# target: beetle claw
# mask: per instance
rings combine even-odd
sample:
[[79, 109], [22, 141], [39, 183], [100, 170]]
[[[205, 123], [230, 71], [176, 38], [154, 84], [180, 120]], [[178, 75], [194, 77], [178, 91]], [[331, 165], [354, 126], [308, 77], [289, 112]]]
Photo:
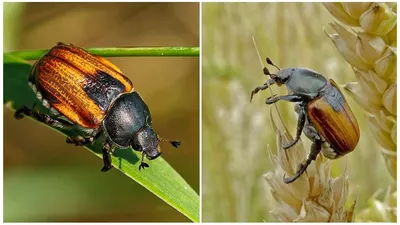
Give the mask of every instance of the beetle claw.
[[287, 178], [286, 179], [286, 175], [285, 173], [283, 179], [286, 184], [294, 182], [296, 180], [304, 173], [311, 162], [312, 161], [309, 157], [309, 159], [307, 159], [306, 163], [301, 163], [300, 166], [299, 170], [291, 177]]
[[251, 92], [250, 102], [252, 102], [253, 97], [254, 93], [254, 91]]
[[254, 89], [251, 93], [250, 102], [252, 102], [252, 100], [255, 94], [257, 94], [259, 92], [259, 88], [258, 87]]
[[[283, 179], [284, 183], [288, 184], [293, 182], [299, 178], [302, 173], [303, 172], [299, 172], [303, 169], [300, 169], [294, 176], [290, 177], [286, 177], [286, 172], [284, 175]], [[304, 165], [302, 164], [299, 166], [303, 167]]]
[[14, 115], [15, 118], [18, 119], [22, 119], [24, 116], [22, 112], [21, 111], [17, 111]]
[[113, 167], [111, 166], [104, 166], [101, 170], [101, 172], [105, 172], [111, 169]]
[[271, 104], [275, 103], [278, 99], [275, 97], [277, 96], [275, 93], [274, 95], [267, 98], [265, 102], [267, 104]]
[[21, 119], [25, 116], [23, 115], [26, 114], [31, 110], [25, 106], [23, 106], [23, 107], [19, 109], [14, 113], [14, 117], [17, 119]]
[[298, 140], [294, 140], [294, 141], [288, 144], [284, 145], [283, 144], [283, 149], [285, 149], [285, 150], [290, 148], [296, 144]]
[[287, 178], [285, 173], [283, 179], [284, 183], [288, 184], [291, 183], [297, 179], [296, 177], [291, 177]]
[[141, 168], [145, 169], [147, 167], [148, 169], [149, 165], [147, 163], [143, 162], [141, 162], [141, 164], [139, 166], [139, 170], [140, 172]]

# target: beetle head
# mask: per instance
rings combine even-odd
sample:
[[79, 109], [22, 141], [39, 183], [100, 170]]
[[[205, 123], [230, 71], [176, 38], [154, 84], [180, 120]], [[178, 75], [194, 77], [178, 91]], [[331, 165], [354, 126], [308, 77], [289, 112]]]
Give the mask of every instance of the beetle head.
[[275, 82], [277, 85], [281, 85], [286, 83], [290, 78], [295, 71], [296, 70], [295, 68], [291, 68], [281, 69], [277, 66], [267, 57], [266, 60], [268, 64], [273, 66], [278, 69], [278, 72], [275, 74], [271, 74], [267, 68], [265, 66], [264, 70], [264, 74], [266, 75], [269, 75]]
[[[275, 80], [277, 81], [275, 82], [278, 82], [282, 84], [286, 83], [291, 77], [292, 75], [295, 71], [295, 69], [293, 68], [285, 68], [287, 69], [283, 69], [279, 70], [275, 76], [276, 76]], [[270, 77], [274, 79], [272, 76]]]
[[140, 151], [143, 151], [145, 154], [147, 159], [151, 160], [155, 159], [161, 155], [162, 153], [159, 144], [161, 141], [170, 143], [170, 144], [176, 148], [180, 147], [181, 142], [177, 140], [170, 140], [164, 139], [158, 136], [150, 125], [146, 124], [143, 128], [139, 130], [135, 138], [133, 139], [132, 144], [133, 149]]
[[137, 150], [142, 151], [145, 153], [147, 159], [151, 160], [155, 159], [161, 155], [161, 150], [159, 144], [159, 140], [157, 136], [151, 126], [149, 126], [145, 125], [143, 128], [138, 131], [136, 138], [133, 139], [132, 147]]

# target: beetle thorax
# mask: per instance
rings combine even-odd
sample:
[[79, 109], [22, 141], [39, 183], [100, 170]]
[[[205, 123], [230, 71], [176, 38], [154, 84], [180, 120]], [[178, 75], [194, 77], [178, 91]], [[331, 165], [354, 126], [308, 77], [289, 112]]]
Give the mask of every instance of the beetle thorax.
[[150, 113], [148, 108], [137, 92], [130, 92], [132, 93], [123, 94], [118, 97], [112, 104], [103, 123], [104, 128], [110, 139], [116, 144], [123, 147], [129, 147], [131, 143], [133, 138], [137, 136], [138, 131], [146, 125], [151, 127], [152, 121]]
[[284, 76], [280, 79], [285, 79], [285, 84], [289, 91], [291, 92], [309, 99], [315, 98], [319, 93], [327, 84], [327, 79], [323, 76], [312, 70], [304, 68], [286, 68], [288, 69], [283, 69], [279, 72], [279, 76]]

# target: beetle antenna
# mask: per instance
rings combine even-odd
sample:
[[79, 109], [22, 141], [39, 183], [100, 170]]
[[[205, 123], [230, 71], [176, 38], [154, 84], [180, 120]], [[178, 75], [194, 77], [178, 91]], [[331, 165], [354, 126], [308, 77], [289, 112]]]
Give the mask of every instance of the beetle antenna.
[[267, 57], [266, 60], [268, 64], [273, 66], [277, 68], [279, 70], [281, 69], [277, 66]]
[[180, 146], [181, 142], [178, 140], [171, 140], [173, 141], [166, 139], [164, 139], [160, 137], [158, 137], [158, 140], [163, 142], [167, 142], [169, 143], [176, 148], [178, 148]]
[[263, 71], [265, 75], [270, 75], [271, 75], [271, 74], [266, 66], [265, 68], [264, 66]]

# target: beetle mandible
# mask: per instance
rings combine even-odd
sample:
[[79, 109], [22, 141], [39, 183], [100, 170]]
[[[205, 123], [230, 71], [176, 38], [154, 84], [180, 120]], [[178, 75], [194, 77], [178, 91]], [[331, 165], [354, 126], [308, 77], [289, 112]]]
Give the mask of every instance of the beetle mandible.
[[254, 95], [260, 91], [267, 89], [271, 84], [285, 85], [288, 91], [288, 95], [280, 96], [275, 95], [266, 99], [265, 104], [273, 104], [280, 100], [292, 102], [296, 102], [295, 110], [298, 114], [297, 130], [295, 139], [282, 147], [288, 149], [297, 143], [300, 138], [302, 132], [313, 142], [309, 153], [305, 163], [300, 164], [300, 167], [294, 176], [288, 178], [284, 177], [284, 182], [289, 183], [293, 182], [304, 173], [311, 162], [316, 159], [317, 155], [322, 151], [323, 155], [330, 159], [336, 159], [354, 150], [359, 140], [360, 133], [357, 121], [339, 88], [335, 82], [314, 71], [304, 68], [290, 68], [280, 69], [267, 57], [266, 62], [279, 70], [276, 74], [271, 74], [265, 66], [262, 72], [266, 75], [271, 77], [264, 85], [256, 87], [251, 93], [250, 103]]
[[171, 141], [160, 138], [153, 129], [150, 111], [138, 92], [134, 89], [131, 81], [124, 75], [120, 69], [104, 58], [93, 55], [81, 48], [75, 46], [59, 43], [32, 66], [29, 75], [29, 85], [33, 90], [38, 98], [46, 108], [50, 109], [51, 115], [42, 113], [24, 106], [15, 112], [15, 118], [19, 119], [26, 115], [46, 124], [61, 129], [77, 129], [83, 132], [87, 137], [68, 137], [65, 142], [77, 145], [84, 145], [93, 143], [103, 133], [106, 138], [102, 146], [103, 159], [104, 167], [100, 170], [104, 172], [112, 168], [110, 155], [115, 147], [126, 148], [131, 147], [135, 150], [142, 152], [141, 162], [138, 169], [149, 167], [144, 161], [144, 156], [151, 161], [161, 155], [159, 141], [167, 141], [175, 147], [180, 145], [180, 141]]

